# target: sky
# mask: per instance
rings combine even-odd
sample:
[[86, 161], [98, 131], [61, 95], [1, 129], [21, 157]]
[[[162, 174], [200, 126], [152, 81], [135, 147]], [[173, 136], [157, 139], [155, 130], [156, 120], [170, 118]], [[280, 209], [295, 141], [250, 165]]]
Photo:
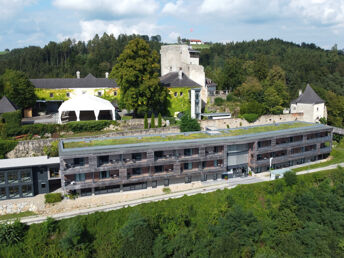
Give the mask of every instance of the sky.
[[178, 37], [215, 42], [232, 42], [276, 38], [297, 43], [314, 43], [322, 48], [329, 49], [337, 43], [338, 49], [344, 49], [344, 0], [199, 0], [51, 0], [0, 0], [0, 50], [29, 46], [43, 46], [50, 41], [60, 42], [67, 38], [86, 41], [93, 38], [95, 34], [101, 35], [105, 32], [116, 36], [123, 34], [162, 35], [162, 42], [175, 43]]

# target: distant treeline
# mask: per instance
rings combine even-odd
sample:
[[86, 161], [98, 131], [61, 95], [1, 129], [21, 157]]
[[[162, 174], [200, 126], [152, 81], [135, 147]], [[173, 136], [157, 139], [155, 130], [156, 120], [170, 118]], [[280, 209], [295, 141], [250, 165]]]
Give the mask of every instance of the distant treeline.
[[68, 39], [60, 43], [50, 42], [44, 47], [31, 46], [23, 48], [14, 49], [6, 54], [0, 55], [0, 74], [4, 73], [6, 69], [18, 70], [27, 73], [29, 78], [53, 78], [74, 77], [76, 71], [80, 71], [82, 77], [90, 73], [97, 77], [104, 77], [105, 72], [111, 72], [112, 68], [115, 63], [117, 58], [122, 52], [129, 41], [135, 38], [140, 37], [146, 40], [152, 49], [160, 51], [161, 39], [160, 35], [148, 37], [147, 35], [128, 35], [122, 34], [117, 37], [105, 33], [100, 37], [97, 35], [91, 40], [87, 42]]

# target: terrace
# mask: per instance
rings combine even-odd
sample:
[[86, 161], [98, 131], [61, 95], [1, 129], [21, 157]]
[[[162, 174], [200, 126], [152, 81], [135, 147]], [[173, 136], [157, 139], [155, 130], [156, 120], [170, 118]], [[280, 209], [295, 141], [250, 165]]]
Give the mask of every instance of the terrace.
[[101, 146], [121, 145], [126, 144], [150, 143], [157, 142], [175, 141], [188, 140], [193, 140], [211, 138], [217, 138], [235, 136], [263, 133], [273, 131], [278, 131], [296, 128], [308, 127], [317, 125], [308, 123], [300, 122], [293, 122], [291, 123], [282, 123], [274, 125], [256, 126], [235, 129], [219, 130], [214, 133], [204, 132], [195, 132], [175, 134], [158, 135], [150, 136], [140, 136], [118, 137], [97, 139], [69, 140], [64, 140], [62, 146], [64, 149], [79, 148]]

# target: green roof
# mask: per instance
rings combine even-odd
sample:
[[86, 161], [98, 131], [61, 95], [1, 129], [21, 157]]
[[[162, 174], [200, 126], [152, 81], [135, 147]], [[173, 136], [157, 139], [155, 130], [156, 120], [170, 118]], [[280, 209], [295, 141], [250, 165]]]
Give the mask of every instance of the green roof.
[[96, 139], [89, 139], [66, 141], [63, 142], [63, 148], [67, 149], [70, 148], [78, 148], [100, 146], [106, 146], [128, 144], [148, 143], [153, 142], [175, 141], [186, 140], [200, 139], [209, 138], [217, 138], [229, 136], [237, 136], [241, 135], [261, 133], [271, 131], [285, 130], [295, 128], [310, 126], [315, 125], [301, 122], [294, 122], [292, 123], [285, 123], [273, 125], [259, 126], [225, 130], [221, 130], [216, 133], [211, 134], [206, 132], [195, 132], [176, 134], [171, 134], [148, 136], [136, 136], [120, 137]]

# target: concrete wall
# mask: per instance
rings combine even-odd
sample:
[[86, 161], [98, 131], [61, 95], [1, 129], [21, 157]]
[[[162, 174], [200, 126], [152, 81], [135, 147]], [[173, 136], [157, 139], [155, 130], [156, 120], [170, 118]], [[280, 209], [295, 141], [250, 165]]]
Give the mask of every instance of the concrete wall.
[[261, 125], [268, 124], [284, 122], [299, 121], [304, 121], [303, 118], [303, 114], [301, 113], [293, 113], [295, 114], [275, 115], [267, 115], [261, 116], [258, 120], [253, 123], [250, 123], [245, 120], [246, 119], [236, 118], [219, 119], [213, 120], [202, 120], [201, 123], [201, 127], [203, 130], [207, 127], [215, 127], [219, 129], [234, 128], [245, 126]]

